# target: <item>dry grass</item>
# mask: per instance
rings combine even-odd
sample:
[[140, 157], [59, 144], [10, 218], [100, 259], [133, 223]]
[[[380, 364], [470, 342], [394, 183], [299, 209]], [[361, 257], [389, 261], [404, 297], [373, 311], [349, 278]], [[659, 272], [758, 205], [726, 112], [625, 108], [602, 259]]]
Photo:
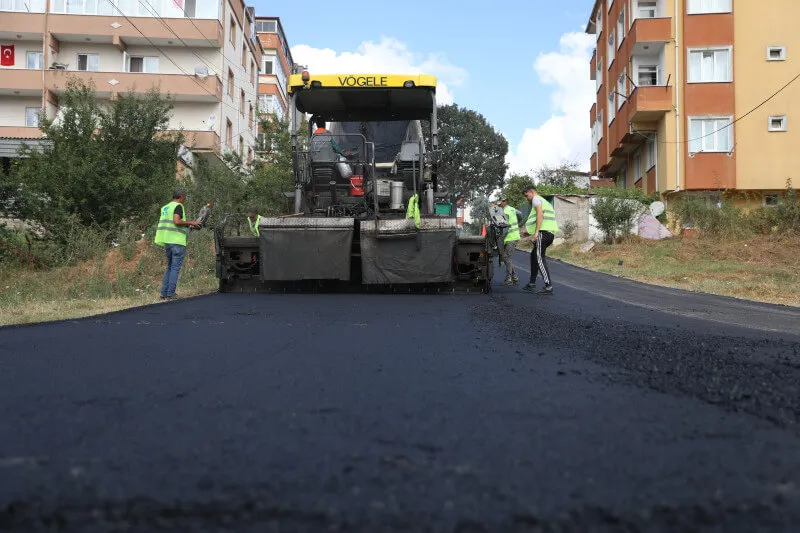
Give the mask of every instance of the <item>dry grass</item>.
[[[121, 248], [111, 249], [102, 260], [88, 261], [79, 265], [45, 270], [27, 270], [16, 265], [0, 268], [0, 325], [18, 324], [85, 317], [158, 302], [165, 263], [161, 249], [143, 241], [139, 241], [133, 254], [127, 259]], [[181, 271], [178, 293], [182, 298], [215, 292], [217, 285], [213, 262], [213, 250], [208, 250], [209, 242], [207, 237], [190, 242], [186, 261]]]
[[677, 237], [660, 241], [651, 241], [633, 237], [623, 244], [611, 245], [599, 244], [588, 254], [578, 252], [579, 244], [548, 249], [548, 255], [581, 266], [602, 272], [654, 284], [766, 302], [800, 306], [800, 271], [797, 267], [797, 259], [800, 255], [800, 236], [784, 237], [771, 236], [732, 241], [698, 237]]

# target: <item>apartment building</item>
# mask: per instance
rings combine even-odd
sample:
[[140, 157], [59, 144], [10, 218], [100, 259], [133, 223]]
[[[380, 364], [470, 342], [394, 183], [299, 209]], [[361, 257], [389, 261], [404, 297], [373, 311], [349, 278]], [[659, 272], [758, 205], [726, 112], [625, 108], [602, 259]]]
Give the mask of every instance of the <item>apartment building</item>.
[[226, 151], [238, 153], [246, 160], [253, 160], [257, 130], [256, 120], [258, 68], [262, 55], [261, 42], [256, 38], [254, 10], [239, 0], [0, 0], [0, 155], [13, 156], [20, 142], [39, 139], [38, 121], [42, 110], [50, 117], [57, 117], [60, 97], [71, 77], [94, 83], [98, 100], [107, 101], [124, 92], [144, 93], [155, 86], [176, 100], [169, 128], [184, 130], [187, 144], [194, 152], [182, 151], [183, 159], [190, 163], [193, 154], [221, 154]]
[[773, 94], [800, 73], [800, 37], [793, 25], [800, 17], [800, 3], [796, 0], [772, 0], [768, 3], [745, 0], [596, 0], [586, 31], [596, 37], [597, 44], [590, 65], [590, 76], [596, 83], [597, 97], [589, 112], [592, 131], [591, 175], [614, 180], [618, 187], [636, 187], [671, 198], [673, 193], [718, 197], [721, 191], [754, 193], [766, 205], [777, 202], [787, 178], [794, 177], [794, 187], [798, 189], [800, 161], [800, 129], [791, 129], [789, 122], [794, 112], [800, 119], [800, 82], [793, 84], [769, 100]]
[[[273, 115], [282, 119], [289, 119], [288, 78], [293, 72], [294, 65], [290, 49], [280, 19], [276, 17], [256, 17], [256, 32], [263, 49], [258, 87], [258, 110], [261, 115]], [[269, 151], [261, 134], [258, 143], [258, 151], [263, 152]]]

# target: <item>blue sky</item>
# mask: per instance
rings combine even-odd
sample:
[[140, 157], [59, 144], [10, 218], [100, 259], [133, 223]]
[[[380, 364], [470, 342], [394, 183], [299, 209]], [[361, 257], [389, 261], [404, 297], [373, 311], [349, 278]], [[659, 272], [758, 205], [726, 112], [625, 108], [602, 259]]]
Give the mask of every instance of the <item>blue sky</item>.
[[592, 6], [590, 0], [563, 0], [556, 2], [537, 0], [496, 2], [409, 0], [399, 3], [364, 1], [336, 2], [272, 2], [254, 0], [257, 15], [280, 16], [296, 61], [309, 64], [310, 69], [354, 70], [384, 72], [402, 69], [407, 65], [437, 76], [455, 102], [480, 112], [506, 136], [512, 149], [512, 166], [523, 167], [565, 158], [580, 158], [588, 161], [589, 109], [591, 103], [588, 59], [591, 52], [591, 38], [581, 34]]

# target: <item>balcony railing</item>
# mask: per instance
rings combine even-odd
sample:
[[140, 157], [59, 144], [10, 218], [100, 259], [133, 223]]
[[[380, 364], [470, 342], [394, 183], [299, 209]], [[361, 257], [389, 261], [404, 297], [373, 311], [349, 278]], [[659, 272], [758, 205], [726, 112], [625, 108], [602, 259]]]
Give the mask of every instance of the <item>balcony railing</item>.
[[673, 108], [673, 90], [672, 86], [639, 86], [629, 95], [627, 109], [628, 107], [628, 122], [651, 122], [658, 119]]
[[51, 13], [87, 15], [96, 15], [134, 17], [211, 19], [220, 20], [220, 13], [219, 4], [214, 2], [205, 2], [185, 3], [172, 0], [52, 0]]
[[629, 42], [631, 49], [638, 43], [657, 42], [665, 43], [671, 41], [671, 18], [640, 18], [635, 20], [629, 34], [626, 38]]
[[157, 86], [162, 94], [169, 94], [179, 101], [204, 101], [213, 102], [222, 100], [222, 81], [216, 76], [212, 75], [202, 78], [193, 75], [133, 73], [125, 72], [95, 72], [47, 70], [46, 75], [47, 88], [57, 93], [64, 91], [70, 77], [74, 77], [88, 84], [93, 83], [98, 97], [109, 97], [116, 93], [125, 93], [130, 91], [140, 94], [146, 93]]

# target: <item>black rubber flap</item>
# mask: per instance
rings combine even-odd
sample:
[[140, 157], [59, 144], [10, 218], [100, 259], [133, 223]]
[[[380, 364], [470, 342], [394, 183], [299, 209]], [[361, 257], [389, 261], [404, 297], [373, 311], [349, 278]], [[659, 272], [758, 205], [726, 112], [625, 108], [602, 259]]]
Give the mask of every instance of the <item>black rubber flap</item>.
[[292, 229], [262, 229], [260, 242], [261, 268], [261, 276], [264, 281], [285, 281], [331, 279], [350, 281], [351, 250], [353, 235], [353, 229], [290, 228]]
[[362, 276], [363, 284], [405, 284], [428, 283], [448, 283], [454, 281], [452, 265], [456, 236], [456, 231], [423, 231], [416, 235], [400, 238], [378, 239], [375, 233], [361, 234]]

